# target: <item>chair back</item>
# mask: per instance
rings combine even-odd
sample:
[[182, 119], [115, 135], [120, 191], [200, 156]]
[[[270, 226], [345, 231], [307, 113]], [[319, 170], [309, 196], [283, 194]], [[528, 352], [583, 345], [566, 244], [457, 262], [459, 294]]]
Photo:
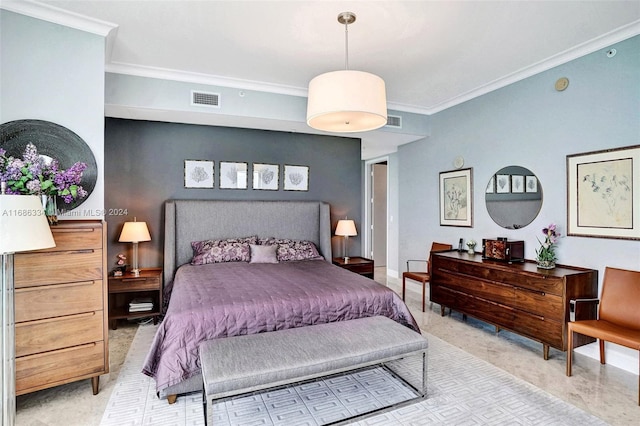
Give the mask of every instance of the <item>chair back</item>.
[[432, 253], [452, 250], [453, 246], [450, 244], [441, 243], [437, 242], [433, 242], [431, 248], [428, 258], [429, 260], [427, 265], [428, 267], [427, 272], [428, 270], [429, 276], [431, 273], [431, 257]]
[[635, 271], [606, 267], [603, 282], [602, 293], [600, 298], [599, 319], [608, 321], [624, 327], [633, 329], [640, 330], [640, 271]]

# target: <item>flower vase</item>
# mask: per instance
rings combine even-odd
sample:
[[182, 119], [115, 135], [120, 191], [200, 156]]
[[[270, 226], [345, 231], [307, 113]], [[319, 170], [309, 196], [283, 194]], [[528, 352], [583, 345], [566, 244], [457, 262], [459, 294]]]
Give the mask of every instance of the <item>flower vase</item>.
[[467, 253], [468, 251], [468, 254], [474, 255], [475, 253], [475, 246], [473, 247], [469, 247]]
[[46, 217], [50, 226], [56, 225], [58, 224], [57, 211], [57, 203], [56, 196], [52, 195], [42, 195], [41, 197]]
[[547, 260], [538, 260], [537, 263], [537, 268], [542, 269], [554, 269], [556, 265], [555, 266], [555, 261]]

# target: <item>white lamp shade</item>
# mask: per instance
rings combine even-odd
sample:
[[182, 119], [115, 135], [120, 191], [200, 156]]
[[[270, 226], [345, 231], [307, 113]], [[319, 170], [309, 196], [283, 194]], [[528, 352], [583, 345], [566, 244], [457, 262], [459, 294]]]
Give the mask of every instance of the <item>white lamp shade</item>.
[[0, 253], [4, 254], [55, 247], [55, 242], [52, 235], [40, 198], [36, 196], [24, 195], [0, 195]]
[[340, 236], [356, 236], [357, 232], [354, 221], [344, 219], [346, 220], [339, 220], [336, 228], [335, 235]]
[[134, 243], [146, 241], [150, 241], [151, 239], [146, 222], [139, 222], [125, 222], [121, 233], [119, 238], [119, 242], [134, 242]]
[[307, 124], [315, 129], [333, 132], [358, 132], [374, 130], [387, 124], [387, 110], [385, 84], [380, 77], [366, 72], [350, 70], [340, 70], [319, 75], [310, 81], [308, 89]]

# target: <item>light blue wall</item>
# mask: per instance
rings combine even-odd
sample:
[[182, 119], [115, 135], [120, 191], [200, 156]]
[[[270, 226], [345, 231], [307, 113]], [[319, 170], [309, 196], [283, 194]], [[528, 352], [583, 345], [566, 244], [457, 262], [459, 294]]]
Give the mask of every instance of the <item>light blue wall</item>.
[[36, 119], [50, 121], [66, 127], [80, 136], [91, 147], [98, 166], [97, 183], [91, 195], [73, 214], [78, 214], [80, 209], [89, 213], [85, 216], [78, 216], [74, 218], [98, 219], [103, 217], [104, 201], [104, 173], [102, 165], [104, 161], [104, 73], [105, 39], [99, 36], [0, 9], [0, 123], [22, 119]]
[[[400, 147], [397, 155], [399, 175], [399, 262], [402, 267], [407, 258], [423, 258], [432, 240], [449, 242], [456, 246], [459, 238], [479, 240], [501, 236], [525, 241], [526, 258], [533, 259], [542, 227], [554, 222], [558, 224], [562, 233], [566, 234], [566, 155], [640, 144], [640, 35], [615, 45], [618, 54], [612, 58], [607, 57], [605, 49], [438, 113], [431, 117], [432, 133], [429, 138]], [[537, 175], [544, 191], [544, 202], [538, 217], [531, 225], [519, 230], [506, 230], [495, 225], [488, 215], [484, 202], [484, 190], [491, 175], [506, 165], [519, 165], [528, 168]], [[557, 252], [560, 263], [598, 269], [601, 282], [605, 265], [640, 270], [640, 241], [577, 237], [565, 237], [560, 240]], [[453, 169], [453, 160], [458, 154], [465, 158], [465, 167], [473, 167], [474, 227], [468, 228], [439, 226], [438, 184], [440, 172]], [[555, 91], [554, 84], [559, 77], [569, 77], [569, 87], [563, 92]]]

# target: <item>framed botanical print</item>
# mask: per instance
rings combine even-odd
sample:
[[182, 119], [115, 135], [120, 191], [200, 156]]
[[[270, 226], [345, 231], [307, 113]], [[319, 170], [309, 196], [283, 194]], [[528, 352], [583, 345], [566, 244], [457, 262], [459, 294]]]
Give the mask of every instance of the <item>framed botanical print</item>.
[[525, 179], [525, 191], [528, 193], [537, 193], [538, 191], [538, 180], [536, 176], [534, 175], [527, 175]]
[[439, 191], [440, 199], [440, 225], [446, 226], [473, 227], [473, 206], [472, 169], [468, 168], [440, 173]]
[[284, 190], [297, 191], [308, 191], [309, 187], [309, 166], [284, 165]]
[[253, 163], [253, 189], [260, 190], [279, 190], [279, 165], [271, 164]]
[[220, 189], [246, 189], [247, 187], [248, 175], [247, 177], [248, 169], [248, 164], [243, 162], [220, 162]]
[[568, 235], [575, 236], [595, 237], [640, 240], [640, 145], [628, 147], [568, 155], [566, 159], [567, 165], [567, 221]]
[[200, 160], [184, 160], [184, 188], [214, 188], [214, 161]]
[[520, 175], [512, 175], [511, 178], [511, 192], [514, 193], [524, 193], [525, 189], [524, 176]]
[[496, 193], [510, 193], [511, 191], [511, 176], [507, 174], [496, 174]]

